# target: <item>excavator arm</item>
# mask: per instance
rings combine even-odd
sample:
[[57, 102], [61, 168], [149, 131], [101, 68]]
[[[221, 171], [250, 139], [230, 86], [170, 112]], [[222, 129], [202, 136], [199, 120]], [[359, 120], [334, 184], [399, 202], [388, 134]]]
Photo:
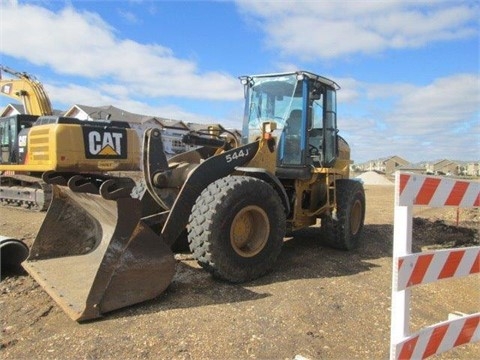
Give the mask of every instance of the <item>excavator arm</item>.
[[[32, 115], [52, 115], [53, 113], [51, 103], [41, 82], [26, 73], [16, 71], [4, 66], [0, 65], [0, 92], [3, 95], [22, 102], [24, 106], [26, 113]], [[4, 72], [14, 76], [14, 79], [2, 79], [1, 72]]]

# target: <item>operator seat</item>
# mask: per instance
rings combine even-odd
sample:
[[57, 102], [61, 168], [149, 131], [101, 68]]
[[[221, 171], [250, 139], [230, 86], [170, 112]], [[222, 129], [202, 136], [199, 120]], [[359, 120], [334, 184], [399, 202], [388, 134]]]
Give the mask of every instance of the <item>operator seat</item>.
[[290, 114], [289, 117], [286, 122], [287, 131], [287, 135], [293, 135], [300, 136], [301, 125], [302, 115], [302, 110], [298, 109], [293, 109]]
[[302, 111], [298, 109], [294, 109], [290, 111], [290, 115], [286, 122], [285, 127], [285, 143], [284, 162], [288, 164], [299, 164], [301, 161], [301, 131]]

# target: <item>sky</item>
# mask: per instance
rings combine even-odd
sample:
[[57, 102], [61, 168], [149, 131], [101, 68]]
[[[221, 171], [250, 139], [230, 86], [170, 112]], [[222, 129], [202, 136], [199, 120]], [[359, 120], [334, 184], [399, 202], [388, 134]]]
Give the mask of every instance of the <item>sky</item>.
[[[480, 161], [480, 0], [370, 0], [274, 1], [252, 0], [220, 1], [102, 0], [40, 0], [36, 1], [0, 0], [0, 64], [33, 75], [42, 82], [55, 109], [66, 110], [75, 104], [94, 106], [112, 105], [130, 112], [198, 123], [219, 123], [226, 127], [241, 129], [243, 113], [243, 88], [237, 77], [245, 75], [304, 70], [333, 79], [342, 87], [338, 94], [338, 131], [349, 143], [355, 163], [397, 155], [411, 162], [445, 160]], [[0, 109], [14, 101], [4, 96], [0, 98]]]

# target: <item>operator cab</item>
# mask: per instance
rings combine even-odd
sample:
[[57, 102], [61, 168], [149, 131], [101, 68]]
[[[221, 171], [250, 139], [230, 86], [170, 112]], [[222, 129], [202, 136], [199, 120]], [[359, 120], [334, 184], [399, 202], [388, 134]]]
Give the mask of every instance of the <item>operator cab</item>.
[[19, 135], [28, 131], [32, 126], [38, 117], [33, 115], [16, 115], [0, 118], [0, 164], [17, 164], [21, 155], [22, 149], [26, 146], [25, 137], [20, 139]]
[[277, 172], [280, 177], [295, 178], [306, 178], [310, 177], [312, 167], [332, 167], [337, 157], [338, 149], [336, 114], [336, 92], [340, 87], [333, 81], [309, 72], [299, 71], [290, 73], [271, 74], [239, 77], [245, 87], [245, 107], [244, 122], [242, 132], [242, 144], [258, 140], [261, 136], [262, 122], [276, 122], [277, 128], [273, 134], [277, 141]]

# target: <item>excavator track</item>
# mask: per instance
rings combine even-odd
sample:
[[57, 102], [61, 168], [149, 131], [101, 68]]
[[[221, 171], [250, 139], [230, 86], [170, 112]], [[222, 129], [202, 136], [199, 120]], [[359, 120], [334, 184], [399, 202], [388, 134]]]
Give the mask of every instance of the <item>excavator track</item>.
[[21, 207], [35, 211], [46, 211], [51, 201], [52, 195], [52, 191], [51, 186], [44, 182], [41, 178], [36, 176], [15, 174], [16, 175], [0, 175], [0, 205], [7, 206]]

